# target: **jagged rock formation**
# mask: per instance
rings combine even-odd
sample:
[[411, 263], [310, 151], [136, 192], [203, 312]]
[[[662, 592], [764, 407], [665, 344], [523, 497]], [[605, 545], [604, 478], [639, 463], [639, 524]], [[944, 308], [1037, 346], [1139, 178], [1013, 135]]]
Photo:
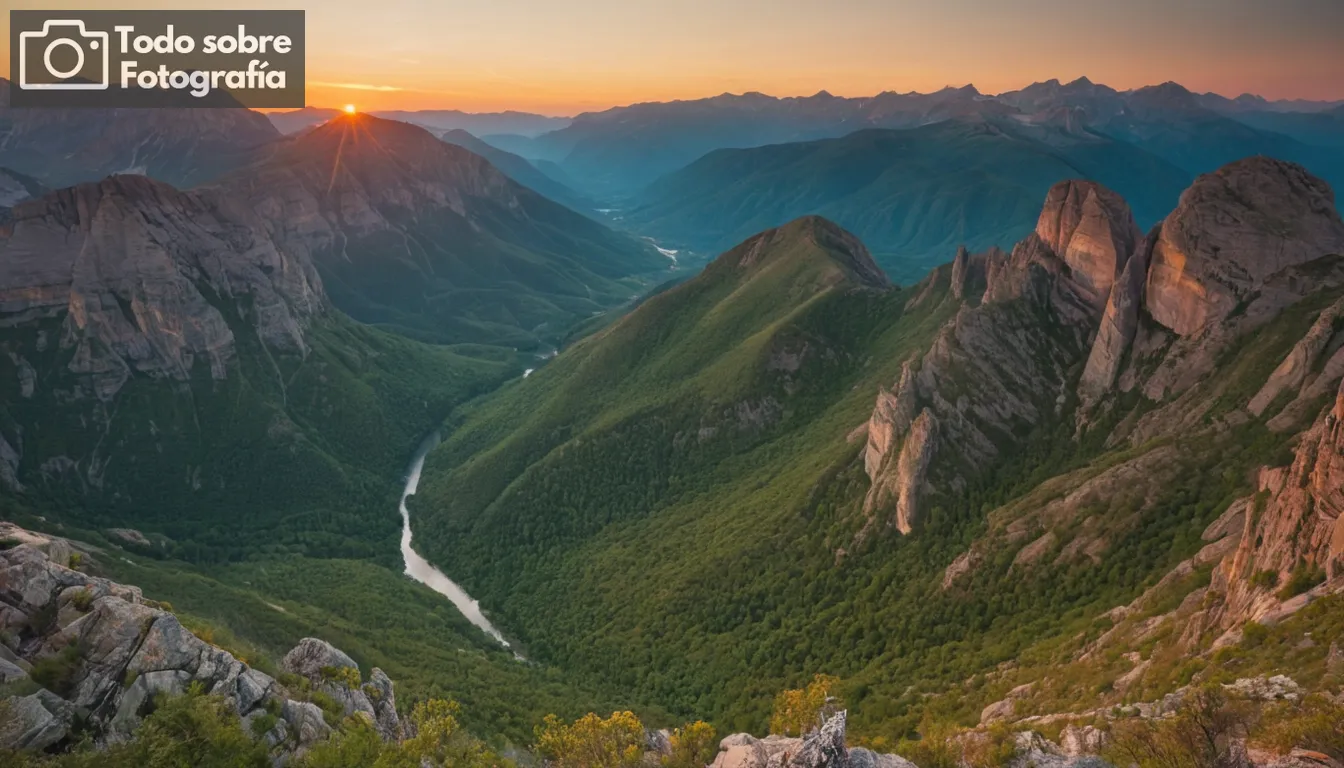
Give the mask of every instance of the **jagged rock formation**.
[[[22, 542], [0, 553], [0, 668], [6, 682], [27, 677], [41, 661], [62, 665], [61, 691], [42, 689], [25, 697], [11, 697], [2, 702], [14, 723], [3, 729], [1, 748], [43, 750], [66, 740], [76, 719], [86, 721], [97, 741], [114, 742], [129, 739], [140, 722], [144, 706], [160, 693], [179, 694], [199, 683], [207, 693], [224, 697], [248, 725], [272, 711], [280, 714], [263, 737], [280, 755], [293, 753], [332, 733], [321, 709], [297, 692], [190, 633], [173, 614], [145, 599], [140, 590], [86, 574], [60, 564], [78, 550], [87, 562], [94, 551], [65, 540], [26, 531], [0, 522], [0, 538]], [[307, 638], [286, 657], [285, 670], [300, 674], [343, 705], [345, 715], [365, 716], [386, 740], [401, 737], [391, 682], [375, 668], [367, 685], [350, 686], [349, 677], [331, 674], [338, 667], [357, 668], [349, 657], [319, 639]]]
[[1338, 267], [1318, 261], [1325, 255], [1344, 253], [1344, 224], [1335, 210], [1331, 188], [1294, 164], [1254, 156], [1200, 177], [1182, 197], [1180, 205], [1148, 237], [1113, 287], [1078, 390], [1088, 409], [1115, 388], [1127, 392], [1137, 388], [1149, 399], [1160, 402], [1189, 390], [1215, 368], [1217, 355], [1309, 293], [1339, 281]]
[[1141, 237], [1128, 206], [1120, 196], [1094, 183], [1069, 181], [1057, 185], [1051, 189], [1036, 227], [1036, 233], [1070, 267], [1074, 279], [1093, 294], [1095, 301], [1103, 302]]
[[[882, 463], [888, 452], [869, 451], [872, 461], [868, 464], [872, 484], [865, 502], [865, 511], [871, 513], [881, 507], [894, 504], [895, 514], [892, 524], [904, 535], [912, 532], [916, 516], [916, 502], [923, 489], [929, 465], [934, 455], [938, 433], [938, 420], [927, 408], [898, 435], [893, 428], [891, 434], [905, 439], [892, 467]], [[870, 435], [872, 426], [883, 427], [883, 423], [879, 421], [870, 427]]]
[[[889, 507], [893, 527], [908, 534], [917, 520], [920, 495], [942, 483], [945, 491], [956, 492], [970, 475], [983, 471], [1048, 415], [1058, 410], [1074, 370], [1084, 357], [1107, 296], [1140, 236], [1128, 208], [1115, 194], [1093, 183], [1063, 182], [1052, 189], [1034, 232], [1006, 255], [996, 250], [976, 257], [959, 251], [950, 273], [952, 299], [963, 299], [961, 308], [920, 359], [907, 362], [894, 390], [881, 392], [869, 423], [864, 462], [871, 485], [863, 508], [871, 521]], [[983, 299], [973, 291], [983, 279]], [[935, 272], [926, 290], [943, 277]]]
[[1255, 416], [1260, 417], [1279, 395], [1290, 390], [1301, 390], [1320, 363], [1328, 348], [1333, 347], [1334, 354], [1330, 360], [1331, 370], [1323, 371], [1318, 380], [1326, 384], [1341, 377], [1344, 355], [1339, 355], [1338, 332], [1344, 310], [1344, 299], [1340, 299], [1320, 313], [1307, 334], [1297, 342], [1289, 354], [1274, 371], [1250, 402], [1247, 409]]
[[166, 185], [141, 176], [117, 176], [59, 191], [16, 207], [10, 229], [0, 232], [0, 321], [9, 326], [35, 323], [46, 318], [60, 319], [60, 337], [53, 342], [72, 351], [68, 369], [85, 381], [86, 394], [110, 401], [132, 374], [186, 381], [198, 363], [215, 379], [225, 378], [236, 346], [228, 312], [249, 316], [260, 340], [278, 353], [305, 354], [304, 328], [325, 306], [321, 282], [311, 263], [276, 244], [263, 221], [233, 201], [209, 193], [179, 192]]
[[1080, 395], [1085, 405], [1090, 405], [1113, 386], [1118, 375], [1126, 352], [1137, 331], [1144, 285], [1151, 256], [1156, 240], [1155, 233], [1140, 244], [1135, 252], [1126, 262], [1120, 275], [1112, 284], [1100, 324], [1079, 384]]

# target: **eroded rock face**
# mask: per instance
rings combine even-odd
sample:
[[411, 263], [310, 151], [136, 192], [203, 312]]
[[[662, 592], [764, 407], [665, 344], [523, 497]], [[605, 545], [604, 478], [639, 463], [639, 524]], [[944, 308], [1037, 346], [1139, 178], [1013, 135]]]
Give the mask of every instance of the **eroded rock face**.
[[867, 433], [868, 439], [865, 451], [865, 469], [871, 480], [875, 478], [882, 465], [896, 444], [907, 434], [916, 415], [913, 361], [905, 361], [900, 379], [892, 390], [880, 390], [874, 410], [868, 424]]
[[1259, 157], [1233, 163], [1199, 178], [1182, 196], [1178, 208], [1165, 220], [1153, 251], [1145, 288], [1144, 303], [1154, 320], [1181, 336], [1191, 336], [1228, 316], [1266, 277], [1285, 268], [1310, 261], [1328, 253], [1344, 252], [1344, 226], [1334, 206], [1334, 196], [1328, 185], [1295, 164]]
[[43, 317], [63, 317], [60, 346], [73, 351], [69, 371], [90, 380], [92, 393], [107, 401], [134, 372], [185, 381], [199, 364], [218, 380], [225, 377], [236, 346], [232, 330], [217, 304], [220, 300], [234, 302], [251, 320], [260, 339], [277, 352], [305, 353], [304, 328], [325, 306], [320, 279], [311, 263], [277, 246], [261, 219], [235, 202], [210, 193], [182, 192], [141, 176], [117, 176], [59, 191], [16, 207], [11, 230], [0, 233], [0, 323], [17, 324]]
[[1294, 569], [1301, 564], [1318, 568], [1329, 581], [1344, 577], [1344, 386], [1338, 389], [1334, 403], [1322, 412], [1313, 426], [1301, 435], [1292, 465], [1285, 467], [1261, 469], [1259, 480], [1260, 499], [1253, 501], [1257, 513], [1246, 515], [1240, 542], [1235, 552], [1224, 560], [1215, 574], [1213, 588], [1226, 594], [1221, 624], [1226, 628], [1261, 616], [1281, 605], [1273, 589], [1252, 583], [1252, 577], [1261, 570], [1275, 573], [1279, 585], [1287, 582]]
[[1066, 181], [1055, 185], [1049, 192], [1035, 232], [1071, 268], [1073, 279], [1089, 291], [1098, 304], [1106, 301], [1112, 285], [1142, 238], [1127, 203], [1117, 194], [1094, 182]]

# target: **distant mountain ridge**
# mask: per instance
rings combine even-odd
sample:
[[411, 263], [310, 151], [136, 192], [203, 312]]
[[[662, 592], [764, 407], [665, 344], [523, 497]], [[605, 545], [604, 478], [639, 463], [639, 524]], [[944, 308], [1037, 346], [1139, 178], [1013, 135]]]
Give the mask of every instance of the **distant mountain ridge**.
[[[532, 139], [489, 136], [486, 140], [519, 155], [560, 163], [585, 193], [617, 199], [634, 193], [659, 177], [684, 167], [713, 149], [738, 148], [839, 137], [866, 128], [910, 128], [957, 117], [993, 118], [1020, 115], [1038, 119], [1045, 113], [1060, 110], [1082, 110], [1077, 119], [1090, 128], [1157, 152], [1194, 176], [1250, 154], [1271, 154], [1304, 164], [1329, 179], [1344, 183], [1344, 174], [1334, 153], [1322, 154], [1272, 132], [1238, 121], [1263, 112], [1325, 111], [1336, 106], [1330, 102], [1272, 102], [1245, 97], [1233, 101], [1211, 94], [1197, 95], [1173, 83], [1121, 92], [1081, 77], [1069, 83], [1052, 80], [996, 95], [985, 95], [972, 86], [950, 87], [929, 94], [885, 92], [872, 97], [846, 98], [822, 92], [809, 97], [777, 98], [754, 92], [694, 100], [638, 104], [578, 115], [568, 127]], [[1211, 137], [1199, 132], [1213, 129]]]
[[540, 167], [527, 159], [490, 145], [463, 129], [451, 129], [440, 132], [439, 137], [446, 142], [460, 146], [484, 158], [506, 175], [523, 186], [575, 211], [591, 216], [594, 203], [560, 181], [551, 177]]
[[[476, 136], [492, 134], [513, 134], [530, 137], [565, 127], [570, 123], [570, 118], [552, 117], [517, 111], [508, 111], [493, 113], [470, 113], [457, 110], [392, 110], [376, 111], [368, 113], [378, 117], [416, 124], [440, 130], [465, 130]], [[291, 134], [324, 122], [343, 113], [340, 109], [308, 106], [298, 110], [269, 112], [265, 115], [282, 134]]]

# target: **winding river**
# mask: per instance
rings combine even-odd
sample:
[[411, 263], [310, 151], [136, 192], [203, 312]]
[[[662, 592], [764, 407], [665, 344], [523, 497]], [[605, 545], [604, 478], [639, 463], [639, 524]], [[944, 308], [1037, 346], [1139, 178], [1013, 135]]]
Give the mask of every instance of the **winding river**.
[[409, 512], [406, 501], [417, 490], [426, 456], [440, 442], [440, 435], [436, 432], [426, 438], [417, 449], [412, 459], [399, 505], [403, 526], [401, 541], [401, 550], [407, 575], [444, 596], [472, 623], [508, 649], [510, 644], [482, 613], [478, 602], [470, 597], [462, 588], [446, 576], [413, 549]]

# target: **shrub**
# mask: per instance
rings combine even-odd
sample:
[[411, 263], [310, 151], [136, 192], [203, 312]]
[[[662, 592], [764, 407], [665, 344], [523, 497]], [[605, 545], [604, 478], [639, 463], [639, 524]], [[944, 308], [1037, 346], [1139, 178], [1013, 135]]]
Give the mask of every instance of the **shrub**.
[[266, 712], [252, 719], [250, 726], [250, 730], [255, 738], [261, 738], [271, 731], [275, 726], [280, 718], [270, 712]]
[[835, 694], [839, 680], [831, 676], [818, 674], [806, 688], [781, 691], [775, 698], [770, 726], [771, 733], [788, 736], [800, 736], [817, 729], [829, 713], [844, 706]]
[[69, 555], [67, 564], [70, 569], [75, 570], [80, 570], [84, 559], [82, 554], [78, 552], [74, 552]]
[[1264, 589], [1274, 589], [1278, 584], [1279, 576], [1277, 571], [1269, 570], [1259, 570], [1254, 573], [1250, 579], [1250, 583], [1254, 586]]
[[1344, 759], [1344, 703], [1338, 703], [1321, 694], [1313, 694], [1305, 698], [1300, 705], [1286, 702], [1272, 706], [1266, 711], [1263, 719], [1253, 736], [1253, 742], [1280, 754], [1285, 754], [1296, 748], [1302, 748], [1326, 754], [1338, 761]]
[[926, 722], [919, 727], [920, 736], [918, 740], [903, 739], [897, 744], [895, 752], [909, 760], [921, 768], [959, 768], [962, 758], [961, 751], [954, 739], [955, 730], [949, 726], [938, 724], [931, 724]]
[[360, 671], [356, 668], [343, 666], [323, 666], [319, 672], [324, 681], [342, 684], [353, 690], [358, 690], [362, 682]]
[[90, 609], [93, 599], [93, 592], [86, 587], [72, 594], [71, 603], [78, 611], [86, 612]]
[[63, 698], [69, 696], [73, 687], [75, 674], [81, 663], [81, 652], [76, 644], [72, 643], [67, 645], [54, 655], [44, 658], [34, 663], [30, 676], [34, 681]]
[[375, 729], [366, 721], [352, 719], [328, 740], [313, 745], [295, 765], [299, 768], [367, 768], [371, 766], [378, 768], [406, 765], [410, 768], [419, 768], [418, 763], [407, 764], [397, 760], [396, 747], [385, 746]]
[[634, 768], [642, 760], [645, 741], [644, 729], [638, 718], [630, 711], [614, 713], [606, 720], [591, 712], [568, 726], [555, 715], [548, 715], [536, 730], [536, 751], [555, 764], [556, 768]]
[[1008, 764], [1016, 755], [1016, 743], [1013, 732], [1004, 724], [999, 723], [992, 726], [984, 733], [967, 734], [962, 740], [963, 747], [961, 764], [973, 768], [1000, 768]]
[[201, 683], [193, 683], [185, 695], [174, 697], [158, 697], [155, 711], [148, 717], [126, 749], [128, 760], [122, 763], [111, 761], [112, 765], [187, 765], [203, 768], [266, 768], [270, 765], [264, 745], [254, 741], [242, 728], [240, 719], [227, 700], [222, 697], [205, 695]]
[[1323, 568], [1317, 565], [1303, 562], [1297, 565], [1290, 574], [1285, 586], [1276, 594], [1280, 600], [1286, 600], [1306, 592], [1326, 580], [1326, 574]]
[[675, 730], [671, 736], [672, 753], [664, 757], [663, 764], [667, 768], [702, 768], [710, 763], [717, 753], [716, 732], [712, 726], [702, 721], [696, 721]]
[[323, 712], [324, 719], [330, 726], [334, 727], [339, 724], [344, 715], [344, 707], [328, 694], [322, 691], [315, 690], [310, 692], [308, 700], [319, 707]]
[[1230, 700], [1218, 685], [1191, 690], [1173, 717], [1155, 721], [1137, 718], [1115, 722], [1111, 730], [1111, 741], [1106, 756], [1114, 765], [1134, 765], [1140, 768], [1221, 768], [1233, 764], [1236, 741], [1247, 736], [1254, 719], [1254, 711], [1244, 702]]
[[1269, 637], [1271, 633], [1269, 628], [1255, 621], [1249, 621], [1243, 626], [1242, 633], [1242, 637], [1239, 643], [1243, 648], [1255, 648], [1264, 643]]

